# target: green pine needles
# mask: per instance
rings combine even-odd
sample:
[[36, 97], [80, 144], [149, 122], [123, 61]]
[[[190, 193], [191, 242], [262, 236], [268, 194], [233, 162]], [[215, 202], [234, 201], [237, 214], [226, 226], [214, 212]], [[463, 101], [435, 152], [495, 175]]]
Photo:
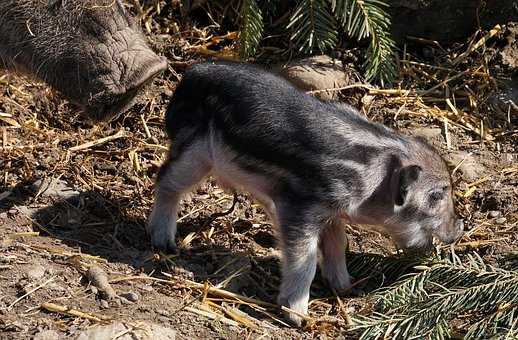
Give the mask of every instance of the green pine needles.
[[255, 54], [261, 40], [263, 32], [263, 20], [262, 13], [255, 0], [243, 0], [242, 9], [241, 8], [242, 23], [240, 33], [240, 56], [245, 59]]
[[461, 335], [466, 339], [496, 338], [501, 339], [514, 339], [518, 337], [518, 272], [504, 270], [487, 265], [477, 256], [470, 256], [466, 264], [447, 261], [427, 267], [420, 273], [411, 275], [388, 288], [379, 292], [374, 296], [376, 312], [370, 316], [356, 316], [352, 319], [355, 323], [354, 329], [362, 332], [360, 339], [377, 339], [387, 337], [397, 339], [447, 339], [455, 335], [452, 328], [452, 319], [460, 329], [467, 329], [466, 333]]
[[310, 54], [317, 51], [323, 52], [336, 46], [337, 42], [337, 34], [336, 21], [329, 10], [329, 4], [327, 0], [302, 0], [292, 15], [287, 26], [292, 32], [291, 39], [296, 49], [301, 52]]
[[[290, 16], [284, 25], [291, 33], [290, 38], [294, 49], [299, 53], [303, 54], [324, 53], [336, 47], [338, 40], [338, 33], [340, 29], [352, 38], [359, 40], [367, 38], [371, 40], [367, 53], [365, 65], [365, 76], [367, 80], [379, 80], [382, 84], [390, 82], [396, 77], [396, 67], [394, 59], [395, 44], [390, 35], [390, 18], [385, 9], [387, 5], [379, 0], [297, 0]], [[263, 29], [263, 17], [256, 0], [244, 0], [242, 4], [241, 37], [241, 57], [246, 58], [253, 55], [261, 40]], [[267, 1], [271, 5], [273, 0]]]

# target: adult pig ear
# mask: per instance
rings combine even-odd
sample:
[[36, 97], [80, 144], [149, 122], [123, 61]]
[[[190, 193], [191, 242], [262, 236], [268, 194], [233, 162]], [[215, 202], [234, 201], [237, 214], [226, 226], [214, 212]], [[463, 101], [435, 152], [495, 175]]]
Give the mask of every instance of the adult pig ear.
[[402, 168], [398, 171], [396, 180], [398, 181], [394, 187], [395, 195], [395, 204], [400, 206], [404, 204], [408, 191], [409, 187], [419, 178], [420, 173], [422, 169], [419, 165], [411, 165]]

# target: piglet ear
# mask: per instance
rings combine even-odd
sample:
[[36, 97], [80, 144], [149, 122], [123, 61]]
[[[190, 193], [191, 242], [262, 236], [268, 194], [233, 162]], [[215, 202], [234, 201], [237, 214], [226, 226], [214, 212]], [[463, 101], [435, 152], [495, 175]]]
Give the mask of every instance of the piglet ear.
[[419, 178], [420, 173], [423, 169], [417, 165], [411, 165], [402, 168], [397, 172], [396, 185], [394, 186], [395, 196], [395, 205], [403, 205], [405, 201], [409, 187]]

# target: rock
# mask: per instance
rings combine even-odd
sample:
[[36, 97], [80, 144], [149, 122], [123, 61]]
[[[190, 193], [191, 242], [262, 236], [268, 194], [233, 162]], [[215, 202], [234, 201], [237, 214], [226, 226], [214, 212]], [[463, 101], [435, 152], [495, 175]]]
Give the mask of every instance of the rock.
[[499, 217], [501, 213], [499, 212], [501, 211], [493, 211], [495, 210], [491, 211], [490, 210], [489, 215], [492, 219], [493, 218]]
[[503, 65], [510, 69], [518, 70], [518, 23], [509, 23], [506, 28], [505, 33], [504, 31], [505, 39], [507, 42], [506, 46], [498, 52], [500, 58]]
[[32, 281], [38, 280], [44, 276], [46, 271], [45, 267], [39, 264], [33, 264], [35, 265], [30, 265], [27, 269], [25, 273], [26, 278]]
[[44, 330], [34, 335], [33, 340], [56, 340], [60, 338], [60, 334], [57, 332], [53, 330]]
[[426, 141], [435, 146], [438, 146], [445, 143], [445, 140], [442, 134], [442, 129], [440, 128], [430, 128], [424, 127], [422, 128], [417, 128], [410, 131], [410, 135], [422, 137], [427, 140]]
[[139, 295], [137, 293], [133, 292], [129, 292], [127, 293], [120, 295], [129, 301], [134, 302], [135, 302], [139, 300]]
[[[283, 65], [278, 68], [278, 73], [293, 83], [297, 87], [305, 91], [323, 90], [342, 87], [349, 85], [356, 82], [353, 70], [346, 70], [340, 60], [334, 60], [328, 56], [324, 55], [320, 55], [288, 63]], [[338, 91], [325, 91], [314, 94], [318, 97], [324, 99], [336, 99], [338, 95]]]
[[122, 296], [118, 296], [118, 301], [120, 301], [121, 305], [128, 305], [134, 303], [126, 298], [127, 297]]
[[27, 206], [21, 205], [22, 206], [17, 206], [17, 207], [10, 210], [9, 213], [13, 215], [20, 213], [25, 217], [33, 217], [33, 215], [39, 210], [36, 208], [31, 208]]
[[459, 169], [462, 173], [464, 178], [468, 181], [474, 181], [485, 175], [486, 170], [482, 164], [474, 157], [468, 153], [463, 151], [453, 151], [444, 156], [446, 160], [453, 168], [459, 165]]
[[506, 217], [502, 217], [495, 220], [496, 225], [497, 224], [503, 224], [507, 221]]
[[154, 291], [154, 288], [150, 285], [147, 284], [143, 284], [139, 286], [140, 289], [146, 292], [150, 292]]
[[96, 326], [83, 331], [79, 335], [75, 340], [110, 340], [116, 338], [119, 340], [151, 340], [155, 339], [166, 340], [174, 340], [176, 335], [174, 330], [154, 324], [147, 324], [139, 323], [138, 328], [118, 322], [113, 323], [105, 326]]
[[100, 300], [100, 305], [102, 309], [109, 309], [110, 307], [108, 301], [104, 300]]
[[46, 179], [36, 181], [31, 185], [31, 189], [36, 193], [43, 197], [52, 197], [60, 199], [65, 200], [78, 196], [79, 192], [70, 187], [65, 181], [59, 179], [51, 178], [44, 178]]

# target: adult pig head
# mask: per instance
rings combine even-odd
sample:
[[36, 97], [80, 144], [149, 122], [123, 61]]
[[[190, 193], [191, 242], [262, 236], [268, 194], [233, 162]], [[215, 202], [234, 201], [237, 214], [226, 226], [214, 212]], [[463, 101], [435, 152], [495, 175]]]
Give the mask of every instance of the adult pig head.
[[0, 0], [0, 66], [18, 70], [35, 76], [43, 80], [79, 106], [94, 120], [105, 119], [122, 112], [129, 108], [139, 89], [155, 76], [166, 68], [165, 58], [157, 56], [147, 45], [139, 28], [123, 6], [120, 0]]

